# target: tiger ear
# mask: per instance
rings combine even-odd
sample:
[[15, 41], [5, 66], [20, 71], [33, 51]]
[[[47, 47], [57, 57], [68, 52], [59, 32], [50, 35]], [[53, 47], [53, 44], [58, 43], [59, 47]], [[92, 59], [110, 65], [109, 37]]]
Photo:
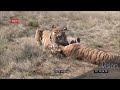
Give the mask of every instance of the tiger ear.
[[66, 31], [68, 31], [67, 27], [62, 28]]
[[54, 26], [53, 24], [51, 28], [56, 28], [55, 24]]
[[55, 32], [52, 32], [52, 35], [55, 35]]
[[80, 38], [77, 38], [77, 42], [81, 43], [80, 42]]

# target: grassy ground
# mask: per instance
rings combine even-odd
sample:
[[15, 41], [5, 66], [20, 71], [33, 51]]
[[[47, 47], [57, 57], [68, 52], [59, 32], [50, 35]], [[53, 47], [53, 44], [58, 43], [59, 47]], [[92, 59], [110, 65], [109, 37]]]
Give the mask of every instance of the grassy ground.
[[[14, 11], [16, 12], [11, 11], [7, 12], [8, 11], [1, 11], [0, 14], [0, 79], [4, 78], [31, 79], [36, 79], [34, 78], [41, 79], [52, 78], [56, 79], [65, 78], [71, 78], [85, 74], [96, 68], [97, 66], [89, 63], [76, 60], [73, 58], [67, 58], [62, 60], [51, 56], [49, 53], [42, 51], [42, 47], [38, 48], [39, 47], [36, 47], [34, 38], [35, 30], [40, 28], [43, 29], [49, 29], [53, 24], [61, 27], [66, 26], [69, 30], [67, 33], [69, 41], [70, 40], [74, 38], [79, 37], [81, 38], [81, 44], [92, 48], [96, 48], [105, 51], [110, 52], [114, 54], [120, 54], [120, 12], [111, 11], [107, 12], [107, 11], [102, 12], [92, 11], [86, 12], [88, 11], [79, 11], [81, 12], [75, 11], [54, 11], [56, 12], [50, 11], [38, 11], [40, 12], [34, 11], [35, 12], [30, 11], [24, 12], [26, 11]], [[111, 76], [107, 77], [106, 76], [106, 75], [101, 76], [103, 75], [100, 74], [96, 76], [95, 75], [90, 75], [86, 78], [114, 78], [113, 72]], [[19, 24], [14, 24], [10, 23], [10, 18], [18, 18], [19, 20]], [[59, 73], [57, 72], [61, 70], [63, 70], [67, 72], [65, 73]], [[120, 75], [118, 71], [116, 75]]]

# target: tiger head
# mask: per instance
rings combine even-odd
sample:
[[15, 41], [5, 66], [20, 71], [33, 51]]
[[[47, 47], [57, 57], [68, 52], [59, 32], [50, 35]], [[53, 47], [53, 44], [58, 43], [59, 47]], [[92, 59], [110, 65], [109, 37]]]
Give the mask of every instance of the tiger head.
[[57, 43], [59, 45], [63, 45], [64, 46], [69, 45], [68, 40], [67, 42], [67, 37], [65, 32], [68, 31], [66, 27], [60, 28], [58, 28], [54, 26], [53, 27], [51, 31], [51, 37], [50, 37], [52, 41], [53, 42]]

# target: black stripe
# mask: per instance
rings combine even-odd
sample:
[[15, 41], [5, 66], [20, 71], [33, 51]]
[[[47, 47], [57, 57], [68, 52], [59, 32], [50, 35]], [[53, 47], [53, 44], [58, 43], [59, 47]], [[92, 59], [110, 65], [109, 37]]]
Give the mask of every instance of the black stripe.
[[90, 60], [88, 59], [90, 59], [89, 54], [91, 52], [91, 48], [88, 48], [87, 52], [85, 52], [86, 54], [86, 59]]
[[95, 57], [96, 55], [95, 60], [97, 60], [97, 55], [99, 52], [97, 49], [95, 53], [96, 54]]
[[92, 60], [92, 56], [95, 52], [96, 49], [93, 49], [93, 50], [89, 52], [91, 53], [90, 56], [87, 56], [91, 59], [89, 60]]
[[52, 43], [52, 33], [51, 31], [50, 40]]
[[83, 52], [83, 56], [85, 56], [86, 53], [88, 49], [89, 48], [85, 47]]
[[106, 55], [104, 51], [101, 55], [103, 55], [101, 62], [104, 61], [104, 56]]
[[107, 57], [106, 60], [109, 60], [109, 54], [106, 54]]
[[41, 41], [43, 38], [43, 32], [45, 31], [42, 31]]
[[82, 52], [84, 49], [85, 48], [81, 48], [77, 51], [79, 52], [78, 55], [78, 56], [82, 55], [83, 56]]
[[86, 51], [86, 55], [90, 54], [89, 53], [90, 50], [91, 52], [91, 48], [90, 48]]
[[100, 59], [100, 57], [103, 52], [104, 51], [100, 51], [98, 59], [99, 57]]
[[83, 57], [84, 57], [84, 52], [86, 48], [87, 47], [83, 48], [81, 52]]
[[105, 52], [104, 59], [106, 62], [107, 55]]
[[115, 55], [110, 55], [110, 60], [112, 60], [113, 62], [114, 59], [117, 60]]

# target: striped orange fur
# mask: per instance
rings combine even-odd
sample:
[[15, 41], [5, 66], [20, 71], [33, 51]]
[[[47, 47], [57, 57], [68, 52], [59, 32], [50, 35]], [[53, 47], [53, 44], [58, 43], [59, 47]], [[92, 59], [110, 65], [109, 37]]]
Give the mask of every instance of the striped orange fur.
[[65, 33], [65, 32], [67, 28], [58, 28], [54, 26], [53, 26], [51, 30], [43, 30], [45, 31], [41, 30], [36, 30], [35, 37], [36, 41], [38, 46], [43, 45], [43, 48], [47, 49], [51, 49], [49, 48], [53, 49], [53, 47], [56, 47], [60, 45], [64, 45], [62, 46], [68, 45], [67, 37]]
[[108, 53], [106, 53], [106, 52], [95, 49], [90, 48], [86, 47], [84, 47], [79, 43], [74, 43], [69, 45], [68, 45], [64, 47], [62, 47], [61, 51], [62, 49], [62, 51], [65, 55], [66, 56], [70, 56], [74, 55], [77, 59], [82, 60], [88, 61], [92, 63], [100, 65], [100, 64], [108, 62], [113, 62], [120, 63], [120, 56], [119, 55], [115, 55]]

